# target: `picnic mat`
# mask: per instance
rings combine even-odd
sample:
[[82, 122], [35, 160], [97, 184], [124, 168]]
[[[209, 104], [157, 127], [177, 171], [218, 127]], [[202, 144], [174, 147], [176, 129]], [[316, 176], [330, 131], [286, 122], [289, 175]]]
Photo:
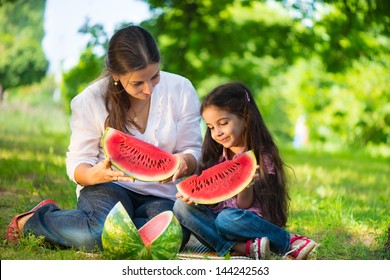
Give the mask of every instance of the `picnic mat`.
[[[181, 252], [178, 253], [177, 258], [184, 260], [220, 260], [229, 259], [233, 260], [237, 259], [246, 260], [254, 260], [248, 257], [239, 255], [233, 252], [228, 258], [223, 257], [219, 256], [216, 252], [204, 245], [199, 241], [192, 234], [190, 239]], [[272, 253], [270, 259], [273, 260], [281, 259], [288, 260], [294, 260], [291, 256], [280, 257]], [[308, 259], [316, 259], [316, 248], [320, 245], [318, 244], [309, 255]]]
[[[191, 234], [191, 238], [183, 249], [177, 256], [179, 259], [184, 260], [202, 260], [202, 259], [206, 260], [210, 259], [215, 260], [224, 260], [225, 258], [218, 255], [217, 253], [201, 243], [192, 235]], [[253, 260], [250, 258], [245, 256], [241, 256], [232, 254], [229, 258], [232, 259], [236, 259]]]

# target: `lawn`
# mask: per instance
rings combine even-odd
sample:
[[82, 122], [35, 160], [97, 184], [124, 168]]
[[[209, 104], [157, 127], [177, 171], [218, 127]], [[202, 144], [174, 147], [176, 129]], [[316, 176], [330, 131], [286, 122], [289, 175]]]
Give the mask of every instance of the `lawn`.
[[[288, 230], [309, 236], [321, 244], [310, 258], [322, 260], [381, 260], [390, 258], [389, 252], [384, 250], [390, 218], [390, 175], [390, 159], [385, 157], [373, 157], [363, 151], [347, 152], [325, 152], [320, 149], [299, 151], [286, 147], [281, 148], [284, 160], [289, 166], [291, 204]], [[41, 239], [30, 236], [23, 238], [19, 244], [10, 246], [5, 241], [6, 228], [13, 216], [31, 208], [43, 199], [50, 198], [56, 200], [63, 209], [76, 207], [75, 185], [67, 178], [65, 167], [65, 155], [70, 135], [68, 118], [54, 101], [38, 102], [26, 101], [20, 98], [15, 98], [0, 104], [0, 205], [2, 212], [0, 219], [0, 237], [2, 241], [0, 248], [0, 258], [4, 260], [25, 259], [103, 259], [102, 254], [90, 254], [74, 250], [49, 247]]]

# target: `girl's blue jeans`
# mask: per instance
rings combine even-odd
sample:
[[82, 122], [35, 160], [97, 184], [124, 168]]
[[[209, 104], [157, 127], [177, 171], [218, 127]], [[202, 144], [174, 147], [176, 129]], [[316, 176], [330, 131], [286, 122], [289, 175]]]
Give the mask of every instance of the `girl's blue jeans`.
[[61, 210], [55, 205], [46, 205], [38, 209], [30, 219], [26, 223], [24, 227], [24, 232], [31, 232], [37, 236], [44, 236], [45, 241], [67, 247], [72, 247], [77, 249], [92, 250], [102, 248], [101, 236], [105, 220], [110, 210], [115, 206], [120, 200], [138, 229], [154, 216], [166, 210], [172, 210], [174, 201], [164, 198], [144, 195], [136, 193], [112, 183], [105, 183], [97, 185], [86, 187], [81, 190], [76, 210]]
[[290, 246], [290, 234], [285, 230], [263, 219], [257, 215], [247, 210], [234, 208], [226, 209], [218, 213], [214, 213], [206, 205], [200, 205], [188, 204], [178, 199], [175, 203], [173, 209], [174, 213], [182, 225], [189, 230], [203, 243], [218, 253], [218, 255], [223, 256], [230, 251], [234, 244], [240, 241], [244, 242], [254, 238], [265, 237], [269, 238], [271, 250], [277, 254], [283, 254], [287, 252]]

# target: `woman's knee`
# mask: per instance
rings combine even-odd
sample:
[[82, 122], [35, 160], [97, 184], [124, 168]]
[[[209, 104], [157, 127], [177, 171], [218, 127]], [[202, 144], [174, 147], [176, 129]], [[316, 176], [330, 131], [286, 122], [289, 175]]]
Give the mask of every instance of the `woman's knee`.
[[184, 202], [179, 199], [178, 198], [175, 202], [173, 207], [173, 211], [176, 217], [180, 218], [181, 217], [185, 217], [187, 212], [191, 211], [189, 210], [189, 206], [188, 204]]

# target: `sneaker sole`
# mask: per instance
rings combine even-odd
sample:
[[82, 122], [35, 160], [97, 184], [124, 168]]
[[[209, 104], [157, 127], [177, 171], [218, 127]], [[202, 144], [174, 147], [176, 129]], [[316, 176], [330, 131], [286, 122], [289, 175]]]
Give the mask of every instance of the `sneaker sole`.
[[270, 253], [270, 246], [269, 239], [265, 237], [263, 239], [262, 237], [260, 249], [261, 254], [261, 258], [262, 260], [267, 259], [269, 259]]
[[299, 260], [303, 260], [307, 259], [307, 258], [309, 254], [317, 245], [318, 244], [313, 241], [309, 243], [299, 252], [299, 253], [297, 257], [294, 259]]

